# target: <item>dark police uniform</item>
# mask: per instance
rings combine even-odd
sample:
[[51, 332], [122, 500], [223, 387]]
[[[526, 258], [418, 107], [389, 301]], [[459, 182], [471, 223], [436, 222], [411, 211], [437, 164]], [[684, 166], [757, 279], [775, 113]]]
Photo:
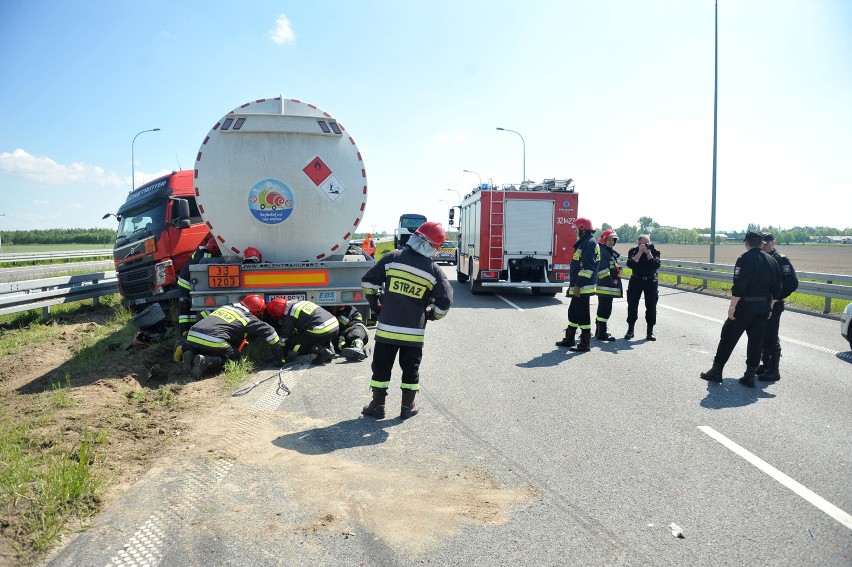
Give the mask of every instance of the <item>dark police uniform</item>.
[[642, 254], [638, 262], [633, 259], [640, 250], [638, 246], [630, 249], [627, 256], [627, 265], [632, 271], [627, 290], [627, 306], [628, 310], [627, 321], [629, 330], [627, 338], [632, 338], [634, 324], [638, 319], [638, 308], [640, 299], [644, 293], [645, 319], [648, 326], [648, 337], [652, 336], [652, 328], [656, 323], [656, 308], [659, 296], [658, 287], [658, 276], [657, 272], [661, 264], [660, 258], [661, 254], [655, 247], [651, 250], [652, 258], [648, 258], [646, 254]]
[[[758, 368], [758, 375], [761, 380], [768, 381], [774, 381], [780, 379], [778, 370], [781, 354], [781, 347], [779, 337], [780, 316], [784, 309], [784, 300], [788, 297], [798, 288], [799, 282], [794, 268], [787, 256], [780, 253], [776, 248], [770, 254], [780, 266], [782, 278], [782, 287], [781, 300], [776, 303], [773, 309], [771, 318], [769, 320], [763, 342], [763, 372]], [[763, 236], [763, 242], [774, 242], [774, 235], [766, 232]]]
[[[776, 261], [760, 249], [759, 244], [763, 235], [749, 231], [745, 240], [756, 245], [740, 256], [736, 262], [733, 279], [732, 296], [740, 298], [733, 313], [734, 319], [727, 318], [722, 328], [720, 340], [713, 363], [713, 370], [702, 374], [702, 378], [721, 382], [721, 372], [744, 331], [748, 338], [746, 363], [747, 367], [746, 374], [739, 381], [753, 387], [756, 368], [760, 360], [761, 350], [771, 308], [771, 301], [781, 299], [781, 270]], [[712, 379], [714, 374], [719, 379]]]

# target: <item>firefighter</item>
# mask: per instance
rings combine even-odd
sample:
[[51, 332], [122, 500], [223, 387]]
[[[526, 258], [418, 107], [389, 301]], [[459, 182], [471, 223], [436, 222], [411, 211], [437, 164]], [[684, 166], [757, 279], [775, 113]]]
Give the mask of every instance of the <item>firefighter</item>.
[[748, 387], [754, 388], [756, 371], [760, 359], [764, 335], [775, 304], [780, 300], [782, 291], [781, 278], [781, 270], [775, 259], [761, 250], [762, 234], [750, 231], [746, 235], [744, 241], [747, 251], [737, 259], [733, 278], [732, 295], [726, 321], [723, 325], [720, 338], [712, 368], [700, 374], [700, 378], [711, 382], [722, 383], [724, 367], [743, 332], [747, 333], [748, 340], [746, 364], [746, 370], [739, 382]]
[[367, 358], [365, 347], [369, 340], [367, 329], [363, 316], [359, 310], [353, 306], [345, 305], [334, 308], [333, 312], [337, 319], [339, 327], [338, 341], [334, 350], [341, 354], [349, 361], [360, 361]]
[[598, 279], [596, 289], [596, 293], [598, 297], [598, 305], [596, 317], [596, 323], [595, 338], [602, 341], [615, 341], [615, 337], [609, 334], [607, 327], [609, 318], [612, 312], [613, 298], [623, 296], [621, 276], [621, 268], [618, 263], [619, 253], [612, 249], [618, 240], [618, 236], [614, 230], [608, 229], [602, 232], [599, 240], [600, 256], [600, 262], [598, 268]]
[[775, 249], [775, 241], [773, 233], [764, 233], [761, 246], [762, 250], [774, 258], [781, 268], [782, 284], [781, 299], [774, 305], [764, 338], [762, 357], [763, 364], [759, 366], [756, 374], [760, 381], [776, 381], [780, 379], [779, 368], [781, 349], [779, 334], [780, 317], [784, 309], [784, 300], [792, 294], [798, 287], [799, 282], [794, 268], [788, 257]]
[[255, 247], [249, 246], [244, 249], [243, 254], [243, 258], [242, 263], [258, 264], [262, 262], [262, 255], [260, 251]]
[[337, 341], [339, 327], [337, 319], [325, 309], [312, 302], [304, 300], [288, 302], [286, 298], [274, 298], [270, 303], [268, 311], [270, 316], [278, 325], [279, 333], [284, 341], [285, 362], [292, 362], [299, 356], [305, 354], [316, 354], [313, 363], [322, 364], [329, 362], [334, 358], [333, 346]]
[[276, 345], [280, 352], [279, 336], [273, 327], [260, 319], [263, 315], [266, 305], [262, 296], [255, 294], [244, 297], [239, 303], [222, 306], [216, 309], [205, 318], [200, 320], [192, 326], [188, 333], [186, 340], [182, 340], [177, 343], [173, 355], [176, 362], [182, 361], [190, 367], [190, 375], [197, 380], [208, 370], [217, 370], [223, 366], [226, 360], [239, 360], [241, 351], [248, 336], [263, 337], [269, 345]]
[[659, 297], [657, 272], [661, 264], [660, 258], [661, 254], [652, 243], [649, 235], [640, 235], [637, 247], [631, 248], [627, 256], [627, 266], [633, 271], [628, 283], [627, 296], [628, 312], [627, 319], [628, 329], [624, 338], [631, 340], [634, 336], [634, 329], [635, 323], [638, 319], [638, 307], [640, 299], [644, 293], [645, 315], [647, 327], [646, 341], [656, 341], [653, 329], [656, 323], [656, 307]]
[[376, 247], [372, 237], [372, 233], [367, 233], [366, 238], [363, 240], [361, 248], [369, 257], [374, 258], [375, 256]]
[[[559, 346], [566, 346], [573, 350], [585, 352], [590, 350], [591, 331], [590, 299], [596, 292], [597, 274], [600, 261], [600, 250], [598, 244], [594, 239], [594, 229], [592, 223], [588, 218], [576, 218], [577, 239], [574, 245], [574, 253], [570, 268], [569, 293], [571, 297], [568, 312], [568, 325], [565, 331], [565, 337], [555, 345]], [[575, 345], [575, 338], [578, 327], [581, 332], [579, 345]]]
[[204, 258], [219, 258], [221, 254], [218, 244], [215, 238], [211, 236], [201, 245], [197, 249], [179, 274], [177, 283], [179, 292], [178, 305], [179, 316], [178, 323], [179, 331], [183, 337], [186, 337], [188, 331], [191, 327], [198, 319], [198, 315], [191, 312], [191, 300], [190, 293], [192, 289], [192, 285], [190, 281], [190, 266], [197, 264]]
[[400, 418], [407, 419], [419, 413], [414, 401], [419, 388], [419, 368], [422, 357], [426, 322], [441, 319], [449, 312], [453, 298], [452, 289], [443, 271], [432, 259], [445, 240], [445, 231], [440, 223], [429, 221], [421, 224], [403, 247], [385, 254], [362, 278], [362, 287], [372, 310], [378, 314], [372, 365], [372, 401], [362, 409], [362, 414], [379, 419], [385, 418], [385, 401], [397, 352], [402, 373], [401, 383], [402, 395]]

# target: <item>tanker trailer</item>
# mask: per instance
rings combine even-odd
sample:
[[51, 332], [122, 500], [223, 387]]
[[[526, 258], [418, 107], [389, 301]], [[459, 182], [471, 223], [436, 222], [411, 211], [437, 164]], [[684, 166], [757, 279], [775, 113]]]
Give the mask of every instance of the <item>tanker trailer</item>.
[[[361, 277], [376, 262], [360, 251], [348, 250], [348, 242], [363, 219], [367, 197], [367, 183], [364, 163], [353, 138], [335, 118], [310, 103], [280, 97], [246, 102], [218, 120], [202, 142], [195, 161], [194, 179], [196, 200], [204, 222], [219, 244], [223, 257], [204, 261], [190, 268], [192, 310], [200, 311], [235, 302], [248, 293], [262, 294], [267, 301], [279, 296], [294, 300], [306, 299], [323, 306], [355, 305], [367, 314], [367, 303], [361, 290]], [[260, 262], [244, 261], [246, 248], [256, 248], [260, 253]]]

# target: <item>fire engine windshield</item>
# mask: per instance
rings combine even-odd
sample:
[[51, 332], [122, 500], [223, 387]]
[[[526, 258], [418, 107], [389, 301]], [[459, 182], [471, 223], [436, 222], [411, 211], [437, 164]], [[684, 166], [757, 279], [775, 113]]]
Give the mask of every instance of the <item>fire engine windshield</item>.
[[156, 206], [146, 209], [130, 211], [121, 218], [117, 233], [117, 239], [122, 238], [128, 240], [132, 240], [154, 235], [155, 231], [161, 227], [165, 219], [166, 203], [163, 203]]

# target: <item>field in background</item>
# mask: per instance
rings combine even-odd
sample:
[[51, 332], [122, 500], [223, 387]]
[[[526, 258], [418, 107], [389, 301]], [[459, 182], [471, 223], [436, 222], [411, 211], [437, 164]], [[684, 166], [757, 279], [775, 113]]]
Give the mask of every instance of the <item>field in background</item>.
[[12, 245], [8, 245], [2, 242], [2, 250], [3, 254], [21, 253], [50, 252], [64, 251], [89, 250], [99, 250], [112, 251], [112, 244], [107, 245], [103, 244], [48, 244]]
[[[779, 251], [787, 256], [797, 271], [816, 272], [834, 274], [852, 275], [852, 245], [813, 245], [789, 245], [776, 247]], [[709, 263], [710, 245], [701, 245], [661, 244], [658, 247], [664, 260], [678, 260]], [[734, 244], [717, 245], [715, 249], [715, 263], [733, 265], [738, 257], [746, 250], [742, 243]], [[636, 244], [619, 242], [615, 248], [622, 256], [621, 261], [623, 265], [626, 261], [626, 253]]]

